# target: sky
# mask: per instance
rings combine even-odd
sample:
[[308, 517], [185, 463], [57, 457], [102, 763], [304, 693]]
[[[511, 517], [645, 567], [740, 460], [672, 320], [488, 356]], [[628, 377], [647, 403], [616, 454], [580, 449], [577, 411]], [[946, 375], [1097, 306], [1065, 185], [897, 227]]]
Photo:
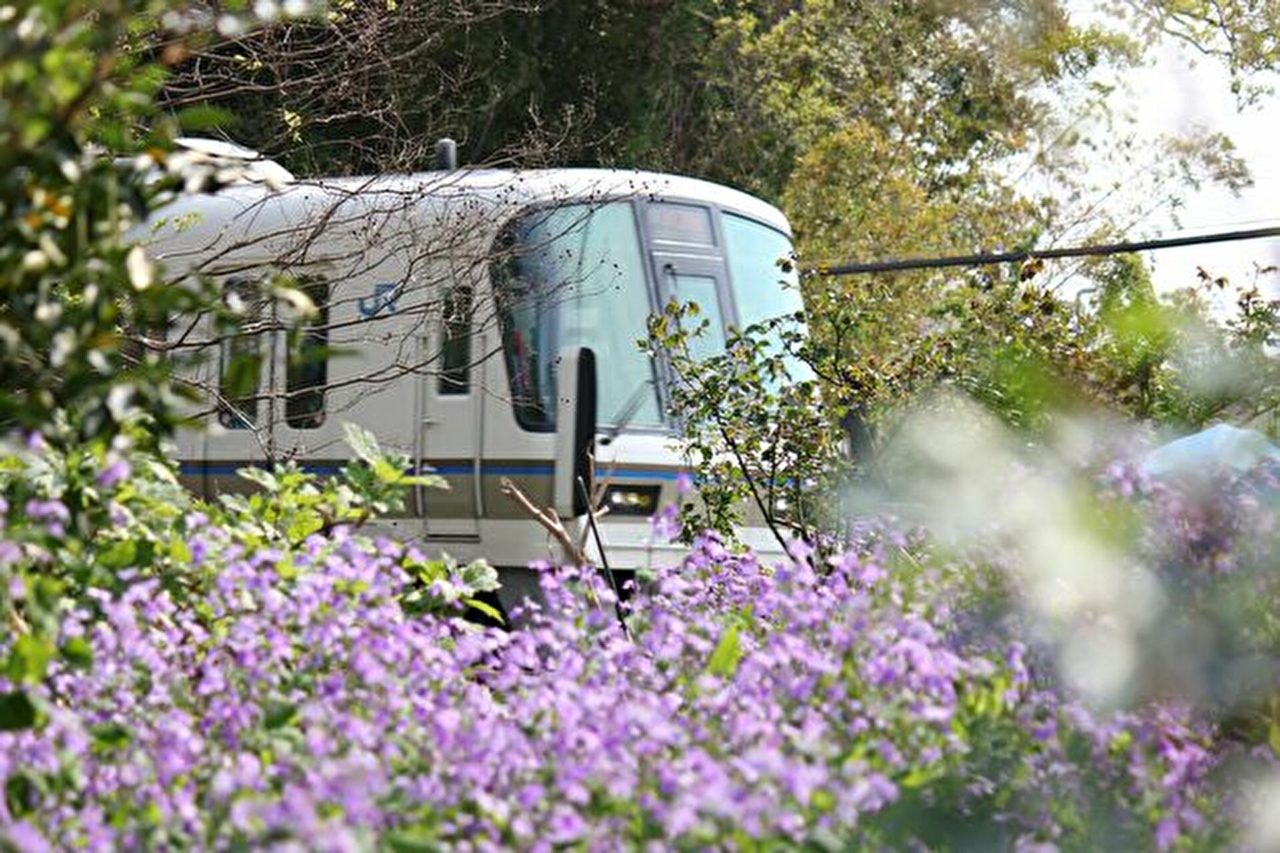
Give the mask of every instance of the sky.
[[[1222, 188], [1208, 187], [1188, 195], [1177, 226], [1167, 211], [1150, 217], [1130, 235], [1131, 239], [1280, 226], [1280, 94], [1264, 96], [1257, 105], [1238, 112], [1230, 86], [1230, 76], [1222, 64], [1170, 40], [1157, 51], [1154, 63], [1126, 76], [1126, 91], [1120, 101], [1131, 110], [1144, 132], [1152, 136], [1184, 133], [1198, 125], [1228, 134], [1249, 167], [1255, 184], [1237, 196]], [[1163, 291], [1193, 283], [1199, 266], [1216, 276], [1227, 275], [1235, 285], [1252, 282], [1254, 265], [1280, 264], [1280, 239], [1259, 240], [1164, 250], [1148, 253], [1157, 286]], [[1280, 297], [1280, 274], [1258, 277], [1258, 285], [1272, 298]]]

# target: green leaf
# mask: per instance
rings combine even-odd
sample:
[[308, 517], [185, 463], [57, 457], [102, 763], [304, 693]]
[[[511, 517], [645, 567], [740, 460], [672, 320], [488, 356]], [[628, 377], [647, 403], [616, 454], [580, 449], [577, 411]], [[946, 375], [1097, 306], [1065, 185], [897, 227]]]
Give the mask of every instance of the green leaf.
[[51, 640], [31, 635], [25, 635], [17, 639], [10, 651], [7, 666], [7, 673], [10, 680], [17, 682], [37, 683], [45, 677], [49, 662], [56, 653]]
[[189, 564], [192, 559], [192, 553], [189, 547], [181, 537], [176, 537], [170, 541], [169, 550], [169, 555], [173, 562], [181, 566]]
[[234, 124], [234, 117], [229, 111], [206, 105], [198, 105], [181, 110], [177, 115], [178, 121], [182, 129], [187, 132], [195, 132], [212, 130]]
[[99, 555], [98, 560], [101, 565], [110, 569], [120, 569], [134, 564], [137, 552], [136, 543], [132, 540], [121, 540], [114, 543]]
[[37, 789], [32, 779], [27, 773], [19, 771], [10, 776], [6, 781], [4, 787], [4, 796], [5, 804], [11, 814], [20, 817], [30, 814], [35, 804]]
[[264, 727], [269, 730], [279, 729], [289, 725], [295, 721], [297, 717], [298, 708], [296, 704], [281, 702], [271, 702], [267, 704], [264, 719]]
[[433, 488], [445, 490], [450, 489], [450, 485], [444, 477], [433, 474], [420, 474], [416, 475], [402, 475], [398, 482], [402, 486], [422, 486], [425, 488]]
[[444, 560], [428, 560], [424, 562], [405, 563], [404, 568], [425, 584], [429, 584], [436, 580], [447, 576], [449, 572], [449, 566]]
[[91, 732], [95, 750], [102, 751], [113, 750], [128, 745], [131, 740], [131, 733], [126, 727], [119, 723], [106, 723], [91, 727]]
[[711, 675], [728, 678], [734, 675], [742, 656], [738, 624], [731, 624], [722, 633], [716, 646], [709, 658], [706, 671]]
[[344, 440], [358, 458], [372, 466], [383, 457], [375, 435], [370, 431], [354, 423], [347, 422], [343, 424]]
[[34, 584], [34, 597], [39, 607], [48, 610], [52, 610], [56, 608], [63, 593], [63, 583], [55, 578], [47, 576], [40, 576]]
[[935, 771], [920, 767], [914, 767], [904, 776], [903, 776], [899, 783], [902, 788], [909, 789], [920, 788], [932, 780], [937, 775]]
[[17, 731], [31, 728], [36, 722], [36, 712], [35, 707], [25, 692], [17, 691], [0, 695], [0, 731]]
[[70, 637], [62, 646], [60, 651], [63, 658], [71, 666], [82, 669], [87, 669], [92, 666], [93, 658], [92, 650], [89, 643], [84, 637]]
[[467, 606], [477, 611], [483, 615], [501, 624], [506, 624], [501, 612], [489, 604], [481, 600], [473, 598], [468, 598], [463, 600]]
[[500, 588], [500, 583], [497, 571], [483, 559], [476, 559], [461, 569], [461, 577], [464, 584], [472, 590], [480, 592], [494, 591]]
[[273, 493], [278, 492], [280, 487], [276, 478], [272, 473], [261, 468], [251, 466], [243, 468], [237, 470], [237, 475], [243, 479], [255, 484], [267, 491]]
[[1133, 736], [1131, 732], [1127, 730], [1122, 730], [1114, 735], [1110, 740], [1108, 746], [1109, 752], [1113, 755], [1121, 754], [1130, 748], [1133, 742]]
[[402, 483], [406, 476], [402, 470], [393, 465], [382, 456], [377, 456], [370, 464], [376, 478], [381, 482], [389, 484], [397, 484]]
[[432, 853], [440, 849], [440, 845], [433, 835], [423, 829], [403, 829], [390, 833], [386, 838], [386, 842], [389, 849], [395, 853]]

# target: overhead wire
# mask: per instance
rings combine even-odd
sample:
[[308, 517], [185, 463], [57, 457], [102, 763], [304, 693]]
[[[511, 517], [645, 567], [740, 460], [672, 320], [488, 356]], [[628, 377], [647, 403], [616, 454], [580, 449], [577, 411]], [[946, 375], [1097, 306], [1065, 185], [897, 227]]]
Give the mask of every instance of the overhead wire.
[[923, 258], [908, 258], [861, 262], [820, 263], [804, 269], [807, 275], [827, 277], [886, 272], [959, 267], [969, 267], [1061, 258], [1112, 255], [1208, 244], [1232, 242], [1280, 237], [1280, 226], [1125, 242], [1096, 244], [1058, 248], [1030, 249]]

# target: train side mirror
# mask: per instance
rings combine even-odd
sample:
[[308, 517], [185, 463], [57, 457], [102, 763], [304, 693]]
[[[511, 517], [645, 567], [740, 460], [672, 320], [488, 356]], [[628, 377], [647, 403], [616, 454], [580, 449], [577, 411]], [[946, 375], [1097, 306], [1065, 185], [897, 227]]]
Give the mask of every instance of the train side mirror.
[[554, 482], [555, 509], [562, 518], [574, 518], [585, 514], [589, 511], [588, 496], [593, 492], [595, 438], [597, 427], [597, 380], [594, 352], [588, 347], [566, 347], [560, 351], [558, 358], [558, 382]]

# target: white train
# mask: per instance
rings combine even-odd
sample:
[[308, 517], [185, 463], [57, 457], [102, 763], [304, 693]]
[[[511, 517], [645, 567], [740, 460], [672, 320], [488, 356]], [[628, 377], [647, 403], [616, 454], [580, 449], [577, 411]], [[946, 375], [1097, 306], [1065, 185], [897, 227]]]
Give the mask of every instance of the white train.
[[[221, 282], [227, 299], [245, 304], [245, 334], [219, 336], [205, 319], [169, 330], [169, 345], [202, 348], [210, 354], [193, 379], [210, 392], [209, 428], [180, 436], [181, 469], [186, 483], [205, 495], [242, 487], [234, 471], [270, 459], [295, 459], [311, 470], [333, 471], [347, 459], [341, 424], [351, 420], [373, 431], [382, 444], [445, 476], [451, 488], [418, 490], [403, 517], [386, 526], [463, 560], [482, 556], [495, 565], [516, 568], [549, 556], [548, 535], [499, 490], [507, 477], [538, 503], [569, 517], [582, 514], [579, 453], [595, 432], [596, 475], [609, 508], [598, 524], [610, 566], [627, 570], [660, 562], [669, 544], [652, 541], [647, 517], [672, 498], [682, 462], [665, 419], [663, 369], [636, 345], [646, 334], [646, 319], [669, 300], [698, 301], [717, 332], [800, 308], [798, 284], [777, 262], [792, 251], [789, 224], [780, 210], [748, 194], [698, 179], [645, 172], [578, 169], [507, 171], [455, 169], [415, 175], [289, 183], [282, 188], [249, 182], [174, 202], [152, 228], [149, 250], [174, 275], [198, 271]], [[300, 280], [320, 310], [300, 341], [304, 358], [291, 357], [279, 301], [258, 298], [250, 285], [275, 268]], [[250, 350], [262, 357], [257, 376], [229, 376]], [[575, 376], [582, 347], [594, 353], [596, 380]], [[767, 551], [778, 547], [767, 531], [751, 529], [744, 538]]]

